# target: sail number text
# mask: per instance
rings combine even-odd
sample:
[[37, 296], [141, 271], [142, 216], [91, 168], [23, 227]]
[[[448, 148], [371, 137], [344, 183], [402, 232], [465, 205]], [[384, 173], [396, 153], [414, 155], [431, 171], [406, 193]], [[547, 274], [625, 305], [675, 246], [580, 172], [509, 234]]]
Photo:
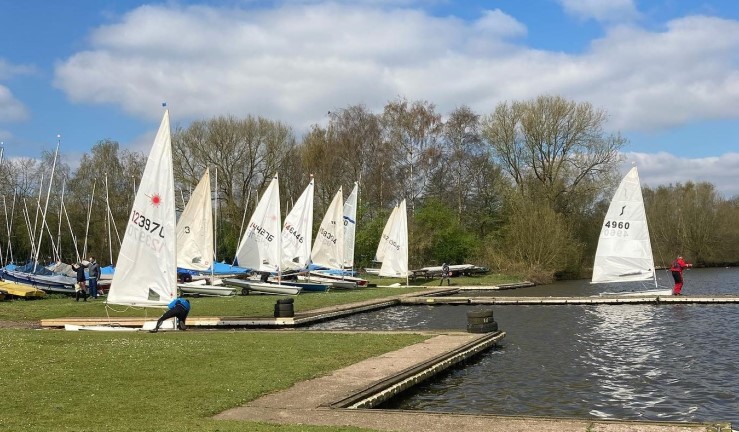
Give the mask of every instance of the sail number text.
[[629, 222], [618, 221], [618, 222], [614, 220], [615, 221], [608, 221], [604, 224], [606, 228], [617, 229], [629, 229]]
[[612, 220], [614, 221], [606, 221], [602, 233], [602, 237], [629, 237], [628, 230], [631, 224], [628, 222], [618, 221]]
[[131, 222], [136, 225], [151, 233], [158, 233], [159, 237], [164, 238], [163, 230], [163, 226], [157, 222], [154, 221], [139, 212], [134, 210], [132, 214]]

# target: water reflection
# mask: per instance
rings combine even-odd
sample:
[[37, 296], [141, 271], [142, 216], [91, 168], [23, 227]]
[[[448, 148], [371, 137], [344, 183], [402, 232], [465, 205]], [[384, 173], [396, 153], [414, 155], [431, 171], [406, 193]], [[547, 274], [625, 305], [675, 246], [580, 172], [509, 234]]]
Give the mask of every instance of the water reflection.
[[[661, 304], [657, 305], [537, 306], [493, 306], [495, 319], [508, 335], [496, 348], [387, 403], [386, 407], [430, 411], [566, 417], [663, 420], [668, 421], [729, 421], [739, 426], [739, 377], [735, 363], [739, 355], [739, 333], [735, 327], [739, 319], [739, 305]], [[312, 328], [377, 330], [450, 329], [464, 330], [468, 306], [404, 306], [345, 318], [320, 324]], [[720, 269], [712, 273], [709, 269], [692, 271], [686, 289], [720, 294], [737, 292], [739, 285], [739, 270], [727, 271]]]

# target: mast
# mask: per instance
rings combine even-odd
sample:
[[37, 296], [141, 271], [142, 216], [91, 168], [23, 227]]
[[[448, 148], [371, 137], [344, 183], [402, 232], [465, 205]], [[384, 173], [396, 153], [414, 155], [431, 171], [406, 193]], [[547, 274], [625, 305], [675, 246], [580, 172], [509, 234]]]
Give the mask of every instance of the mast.
[[109, 191], [108, 184], [107, 171], [104, 178], [105, 184], [106, 215], [106, 219], [108, 239], [109, 251], [109, 261], [112, 265], [113, 262], [112, 245], [111, 225], [113, 222], [109, 204]]
[[72, 239], [75, 250], [75, 255], [78, 263], [81, 259], [79, 253], [79, 249], [77, 241], [77, 237], [74, 234], [66, 207], [62, 201], [62, 207]]
[[[2, 164], [4, 151], [4, 142], [0, 142], [0, 169], [2, 168]], [[0, 243], [0, 265], [4, 266], [4, 259], [2, 251], [2, 246]], [[3, 194], [3, 202], [5, 205], [5, 197]], [[8, 244], [10, 243], [10, 239], [8, 234]], [[6, 222], [7, 220], [7, 210], [5, 214], [6, 216]]]
[[96, 178], [93, 182], [93, 186], [88, 208], [85, 232], [85, 239], [83, 247], [83, 254], [82, 252], [83, 257], [87, 257], [87, 243], [89, 231], [89, 227], [91, 218], [91, 214], [95, 191], [96, 183]]
[[35, 259], [34, 266], [34, 272], [35, 272], [38, 262], [43, 231], [43, 227], [46, 222], [46, 216], [48, 208], [50, 197], [51, 188], [53, 184], [53, 179], [55, 171], [56, 161], [57, 161], [61, 135], [57, 134], [57, 144], [54, 159], [52, 165], [52, 170], [49, 183], [49, 187], [47, 191], [47, 195], [42, 216], [42, 229], [40, 230]]
[[57, 240], [57, 261], [61, 262], [62, 260], [61, 255], [62, 257], [61, 244], [61, 236], [62, 216], [62, 212], [64, 205], [64, 199], [66, 183], [66, 179], [64, 179], [62, 189], [60, 202], [59, 217], [58, 225]]
[[218, 213], [218, 170], [216, 165], [215, 172], [215, 202], [214, 213], [213, 226], [210, 228], [213, 229], [214, 248], [213, 253], [213, 260], [211, 264], [211, 282], [214, 278], [214, 268], [217, 261], [217, 233], [218, 221], [217, 217]]

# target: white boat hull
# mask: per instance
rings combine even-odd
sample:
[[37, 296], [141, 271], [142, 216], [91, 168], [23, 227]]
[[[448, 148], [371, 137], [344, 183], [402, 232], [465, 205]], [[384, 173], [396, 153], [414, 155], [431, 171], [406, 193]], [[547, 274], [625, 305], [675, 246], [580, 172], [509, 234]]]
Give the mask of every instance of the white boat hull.
[[661, 297], [668, 296], [672, 296], [672, 289], [664, 289], [662, 290], [657, 290], [635, 291], [613, 292], [602, 293], [598, 296], [635, 296], [642, 297], [657, 296]]
[[222, 280], [218, 280], [214, 285], [208, 285], [206, 279], [199, 280], [189, 283], [179, 283], [177, 286], [183, 294], [214, 296], [230, 296], [236, 294], [236, 288], [228, 286], [222, 285]]
[[[157, 321], [145, 321], [142, 327], [129, 327], [117, 325], [107, 325], [103, 324], [93, 325], [83, 325], [65, 324], [65, 331], [90, 331], [113, 332], [133, 332], [153, 330], [156, 326]], [[176, 331], [175, 318], [172, 318], [164, 321], [158, 330], [162, 331]]]
[[242, 288], [242, 294], [252, 293], [251, 292], [263, 294], [296, 295], [300, 293], [302, 289], [302, 287], [283, 284], [268, 283], [241, 279], [224, 279], [224, 284]]
[[298, 281], [312, 282], [316, 282], [329, 285], [333, 289], [357, 289], [357, 283], [352, 281], [345, 280], [345, 281], [326, 278], [318, 276], [312, 276], [308, 277], [304, 276], [298, 276]]
[[319, 271], [310, 271], [309, 274], [312, 277], [318, 277], [338, 281], [347, 281], [354, 282], [358, 286], [367, 286], [367, 280], [360, 278], [352, 276], [344, 276], [331, 274]]

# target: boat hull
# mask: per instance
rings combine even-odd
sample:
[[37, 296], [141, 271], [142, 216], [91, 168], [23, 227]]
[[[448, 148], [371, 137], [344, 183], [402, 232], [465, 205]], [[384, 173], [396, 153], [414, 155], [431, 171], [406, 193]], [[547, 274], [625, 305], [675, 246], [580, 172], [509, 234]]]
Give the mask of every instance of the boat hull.
[[254, 281], [242, 279], [224, 279], [223, 281], [225, 285], [230, 285], [242, 288], [242, 294], [247, 294], [252, 292], [261, 294], [296, 295], [301, 292], [302, 288], [298, 286], [265, 282]]
[[3, 279], [21, 284], [29, 285], [29, 286], [40, 289], [48, 293], [55, 293], [74, 294], [74, 279], [63, 276], [50, 276], [36, 275], [29, 273], [14, 271], [3, 270]]
[[227, 286], [220, 284], [212, 285], [208, 285], [205, 280], [201, 280], [191, 283], [180, 283], [176, 285], [183, 294], [213, 296], [231, 296], [236, 294], [236, 288], [232, 286]]

